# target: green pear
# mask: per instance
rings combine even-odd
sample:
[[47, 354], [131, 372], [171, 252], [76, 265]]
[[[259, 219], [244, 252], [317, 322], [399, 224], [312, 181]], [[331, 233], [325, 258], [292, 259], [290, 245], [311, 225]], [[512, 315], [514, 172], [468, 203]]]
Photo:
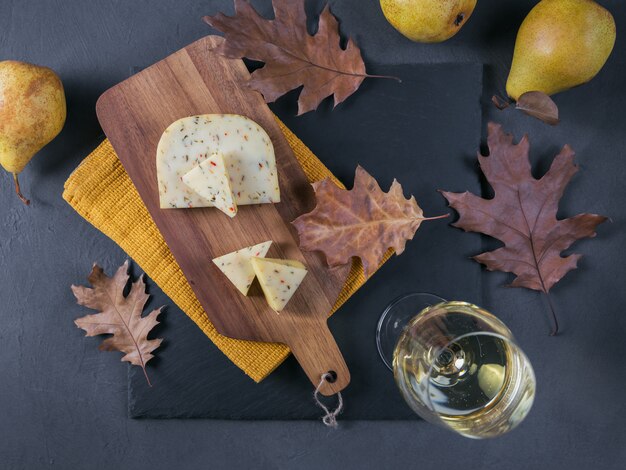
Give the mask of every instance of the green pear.
[[57, 136], [63, 127], [66, 117], [66, 104], [63, 86], [58, 76], [49, 68], [22, 62], [6, 60], [0, 62], [0, 164], [7, 171], [13, 174], [16, 193], [25, 204], [30, 203], [21, 193], [18, 179], [18, 175], [37, 152]]
[[541, 0], [530, 12], [521, 25], [517, 36], [512, 64], [506, 86], [507, 94], [516, 101], [525, 92], [536, 91], [551, 95], [588, 82], [601, 70], [613, 48], [616, 36], [616, 25], [610, 12], [592, 0]]
[[389, 23], [402, 34], [413, 41], [428, 43], [445, 41], [456, 34], [470, 17], [478, 0], [380, 0], [382, 11]]

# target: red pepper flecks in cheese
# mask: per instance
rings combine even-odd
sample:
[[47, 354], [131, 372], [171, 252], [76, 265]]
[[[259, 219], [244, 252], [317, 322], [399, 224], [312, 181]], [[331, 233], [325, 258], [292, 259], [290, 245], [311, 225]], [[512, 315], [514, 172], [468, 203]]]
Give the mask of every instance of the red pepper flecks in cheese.
[[224, 114], [208, 114], [183, 118], [170, 125], [163, 134], [158, 144], [156, 160], [160, 203], [161, 208], [211, 207], [216, 205], [208, 199], [200, 195], [183, 183], [182, 177], [216, 153], [221, 153], [230, 182], [235, 204], [242, 205], [280, 202], [280, 193], [273, 145], [267, 133], [255, 122], [243, 116]]
[[209, 201], [217, 208], [232, 218], [237, 214], [237, 208], [231, 188], [231, 184], [225, 166], [224, 160], [221, 154], [214, 154], [182, 176], [183, 183], [197, 194]]
[[213, 259], [213, 262], [222, 272], [235, 286], [242, 294], [247, 295], [250, 286], [254, 279], [255, 275], [251, 262], [252, 257], [257, 257], [264, 258], [273, 241], [267, 241], [259, 244], [241, 249]]
[[252, 265], [263, 291], [267, 301], [271, 308], [278, 313], [284, 308], [300, 285], [307, 273], [305, 266], [300, 261], [292, 260], [270, 259], [256, 257], [251, 259]]

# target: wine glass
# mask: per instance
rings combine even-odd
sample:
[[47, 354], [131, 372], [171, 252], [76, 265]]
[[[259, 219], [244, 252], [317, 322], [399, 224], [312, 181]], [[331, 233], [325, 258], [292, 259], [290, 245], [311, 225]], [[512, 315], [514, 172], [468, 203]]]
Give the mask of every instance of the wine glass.
[[405, 401], [420, 417], [471, 438], [486, 438], [499, 436], [513, 429], [526, 417], [532, 406], [535, 393], [535, 375], [529, 360], [516, 343], [510, 330], [492, 314], [475, 305], [460, 301], [446, 301], [432, 294], [413, 293], [394, 300], [384, 311], [377, 328], [377, 345], [382, 359], [393, 371], [396, 382]]

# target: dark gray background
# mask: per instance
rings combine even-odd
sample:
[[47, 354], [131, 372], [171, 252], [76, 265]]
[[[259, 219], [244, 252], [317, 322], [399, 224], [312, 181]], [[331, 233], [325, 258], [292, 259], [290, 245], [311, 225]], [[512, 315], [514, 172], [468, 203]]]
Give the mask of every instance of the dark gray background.
[[[598, 240], [580, 242], [575, 248], [586, 255], [579, 270], [569, 275], [553, 292], [564, 328], [561, 337], [548, 338], [544, 302], [534, 292], [503, 289], [507, 275], [484, 273], [483, 280], [489, 288], [485, 306], [496, 312], [511, 328], [537, 369], [538, 391], [534, 410], [518, 430], [494, 441], [469, 441], [423, 422], [353, 422], [331, 432], [315, 422], [140, 421], [126, 419], [126, 369], [115, 354], [101, 354], [70, 322], [79, 314], [67, 286], [82, 281], [91, 262], [97, 259], [110, 269], [124, 260], [124, 253], [81, 220], [60, 198], [63, 180], [101, 138], [93, 107], [100, 93], [126, 77], [130, 66], [154, 62], [208, 32], [198, 18], [219, 10], [232, 11], [231, 1], [86, 1], [2, 0], [0, 7], [0, 57], [26, 60], [51, 66], [60, 73], [66, 87], [70, 115], [64, 131], [26, 170], [22, 179], [34, 206], [26, 208], [13, 197], [9, 176], [3, 175], [0, 236], [0, 463], [3, 468], [335, 468], [445, 468], [621, 468], [626, 457], [623, 423], [626, 412], [623, 396], [626, 319], [623, 314], [626, 256], [624, 249], [625, 144], [624, 140], [626, 93], [623, 89], [626, 53], [621, 33], [610, 61], [594, 82], [556, 97], [564, 122], [555, 130], [509, 110], [500, 114], [487, 106], [487, 115], [517, 134], [531, 132], [534, 159], [542, 171], [563, 142], [575, 147], [582, 170], [575, 178], [561, 208], [564, 215], [586, 211], [608, 214], [614, 221], [600, 229]], [[344, 29], [357, 39], [367, 60], [392, 63], [417, 62], [482, 61], [489, 65], [485, 99], [504, 84], [517, 27], [535, 1], [482, 0], [463, 31], [447, 43], [436, 45], [413, 44], [394, 31], [384, 20], [376, 0], [331, 1]], [[626, 22], [626, 8], [618, 0], [601, 2], [613, 11], [620, 29]], [[269, 1], [256, 1], [264, 12], [269, 12]], [[311, 2], [311, 11], [319, 11], [321, 2]]]

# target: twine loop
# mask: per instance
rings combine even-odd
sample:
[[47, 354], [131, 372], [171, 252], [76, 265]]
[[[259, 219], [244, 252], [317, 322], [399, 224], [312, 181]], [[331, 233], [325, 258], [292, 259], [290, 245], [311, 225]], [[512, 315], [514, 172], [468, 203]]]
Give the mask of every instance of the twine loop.
[[316, 405], [322, 409], [326, 414], [322, 417], [322, 421], [327, 427], [334, 428], [338, 427], [337, 417], [343, 410], [343, 399], [340, 391], [337, 393], [338, 399], [337, 407], [332, 411], [321, 402], [319, 396], [321, 388], [325, 382], [334, 382], [337, 377], [330, 372], [327, 372], [321, 375], [321, 379], [313, 395]]

